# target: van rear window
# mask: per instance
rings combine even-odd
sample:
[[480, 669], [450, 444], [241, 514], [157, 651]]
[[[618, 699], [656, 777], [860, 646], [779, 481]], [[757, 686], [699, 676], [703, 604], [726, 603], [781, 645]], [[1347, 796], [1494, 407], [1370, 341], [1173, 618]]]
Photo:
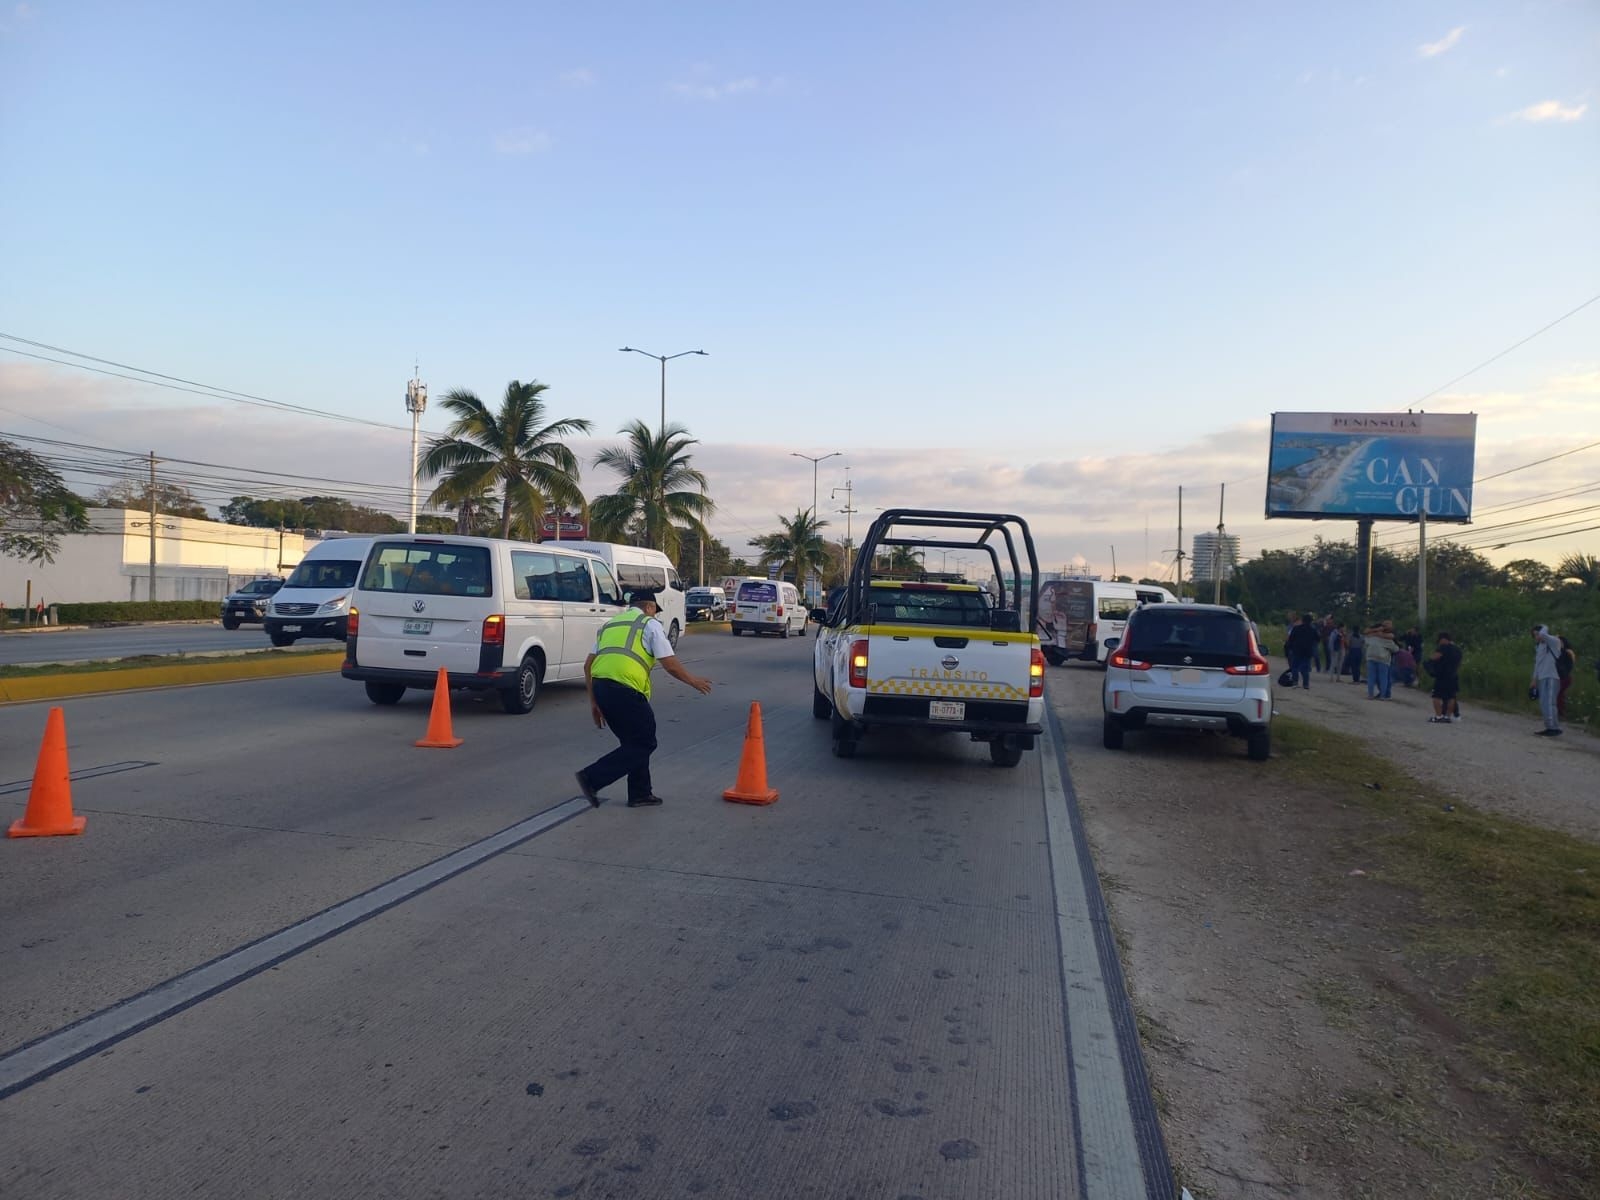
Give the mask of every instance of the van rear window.
[[492, 592], [489, 555], [487, 547], [446, 544], [420, 544], [408, 543], [378, 543], [369, 557], [360, 587], [367, 591], [431, 595], [490, 596]]
[[776, 602], [778, 598], [778, 589], [776, 583], [764, 582], [747, 582], [739, 584], [738, 601], [753, 603], [769, 603]]

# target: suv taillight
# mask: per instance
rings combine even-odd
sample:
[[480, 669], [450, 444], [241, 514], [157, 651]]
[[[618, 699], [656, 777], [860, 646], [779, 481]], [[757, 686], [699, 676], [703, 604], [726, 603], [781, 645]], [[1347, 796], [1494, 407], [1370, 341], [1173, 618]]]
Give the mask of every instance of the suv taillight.
[[359, 612], [356, 608], [351, 607], [347, 616], [347, 637], [353, 638], [357, 636], [359, 632]]
[[1046, 662], [1042, 650], [1038, 647], [1034, 647], [1031, 652], [1029, 697], [1033, 698], [1042, 697], [1044, 690], [1044, 681]]
[[481, 638], [482, 644], [486, 646], [503, 646], [505, 641], [504, 617], [499, 614], [492, 614], [484, 618]]
[[1107, 665], [1115, 668], [1139, 671], [1147, 671], [1151, 669], [1152, 662], [1134, 659], [1129, 653], [1126, 644], [1121, 644], [1110, 655], [1107, 660]]
[[865, 639], [855, 641], [850, 648], [848, 683], [850, 687], [864, 688], [868, 687], [868, 643]]
[[1226, 666], [1224, 670], [1226, 674], [1252, 676], [1265, 675], [1270, 672], [1270, 664], [1259, 652], [1253, 633], [1247, 634], [1249, 650], [1249, 660], [1245, 663]]

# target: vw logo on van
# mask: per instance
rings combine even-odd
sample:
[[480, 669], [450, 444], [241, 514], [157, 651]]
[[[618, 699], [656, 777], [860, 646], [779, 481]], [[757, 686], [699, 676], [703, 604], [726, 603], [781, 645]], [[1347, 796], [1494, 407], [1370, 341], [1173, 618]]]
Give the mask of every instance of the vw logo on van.
[[419, 598], [413, 601], [412, 607], [415, 612], [420, 613], [425, 610], [425, 601]]
[[941, 659], [941, 666], [947, 670], [953, 670], [959, 666], [959, 659], [955, 656], [951, 655], [947, 655]]

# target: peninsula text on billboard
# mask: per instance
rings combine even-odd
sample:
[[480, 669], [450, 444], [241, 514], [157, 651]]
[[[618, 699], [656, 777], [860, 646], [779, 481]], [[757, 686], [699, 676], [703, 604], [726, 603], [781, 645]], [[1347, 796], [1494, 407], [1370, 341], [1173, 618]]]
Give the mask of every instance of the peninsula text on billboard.
[[1424, 512], [1430, 520], [1462, 522], [1470, 521], [1475, 449], [1475, 414], [1280, 413], [1273, 416], [1266, 509], [1267, 517], [1412, 519]]

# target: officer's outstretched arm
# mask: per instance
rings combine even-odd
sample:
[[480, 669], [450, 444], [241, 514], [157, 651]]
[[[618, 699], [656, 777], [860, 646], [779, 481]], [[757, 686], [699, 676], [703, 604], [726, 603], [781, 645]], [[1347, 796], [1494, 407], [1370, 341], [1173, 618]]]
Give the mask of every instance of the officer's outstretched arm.
[[712, 689], [712, 682], [691, 673], [681, 665], [677, 656], [673, 655], [658, 660], [664, 670], [678, 680], [693, 688], [702, 694], [708, 694]]

